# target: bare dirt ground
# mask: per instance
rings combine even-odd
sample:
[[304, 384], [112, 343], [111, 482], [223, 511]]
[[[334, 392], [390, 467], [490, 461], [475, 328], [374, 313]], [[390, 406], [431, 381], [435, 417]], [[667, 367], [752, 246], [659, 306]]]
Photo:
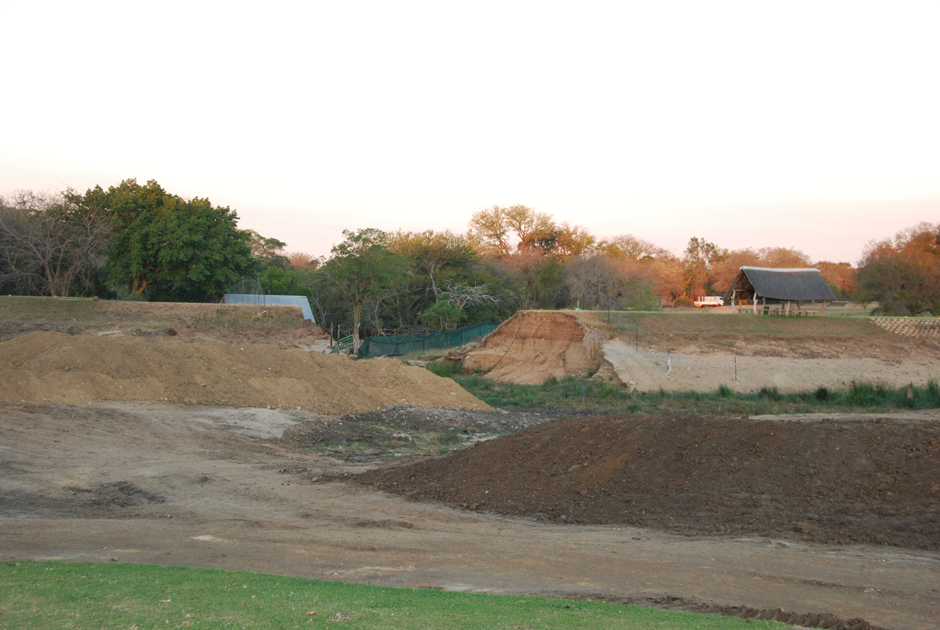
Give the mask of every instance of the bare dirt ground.
[[[7, 402], [0, 409], [0, 551], [5, 559], [136, 562], [254, 570], [279, 574], [403, 586], [489, 592], [546, 594], [756, 616], [762, 611], [808, 625], [866, 628], [860, 621], [895, 630], [935, 628], [940, 609], [940, 555], [933, 551], [894, 545], [818, 544], [799, 530], [786, 533], [741, 527], [720, 535], [678, 534], [654, 527], [640, 528], [624, 523], [582, 524], [491, 512], [482, 499], [475, 510], [411, 501], [363, 485], [337, 482], [394, 457], [373, 458], [367, 463], [315, 454], [274, 438], [304, 422], [324, 421], [310, 412], [221, 408], [149, 403], [100, 403], [88, 405]], [[556, 425], [531, 417], [516, 420], [533, 426], [512, 439], [497, 440], [418, 465], [436, 465], [527, 442]], [[491, 412], [450, 412], [445, 416], [411, 410], [428, 422], [493, 430], [508, 415]], [[463, 486], [481, 496], [498, 493], [502, 484], [468, 476]], [[753, 500], [771, 509], [778, 491], [755, 489]], [[903, 429], [916, 420], [936, 428], [936, 420], [925, 416], [896, 422]], [[661, 497], [648, 503], [663, 515], [672, 498]], [[401, 428], [404, 409], [390, 411], [389, 423]], [[882, 494], [910, 480], [897, 472]], [[574, 450], [563, 452], [554, 464], [565, 467]], [[588, 504], [590, 495], [574, 495], [575, 503]], [[790, 617], [789, 613], [817, 613], [807, 617]], [[800, 424], [780, 422], [781, 429]], [[715, 471], [718, 460], [704, 469]]]
[[902, 416], [808, 420], [751, 419], [692, 416], [623, 416], [559, 420], [498, 440], [486, 442], [450, 455], [401, 466], [384, 467], [357, 477], [357, 481], [414, 499], [435, 501], [465, 508], [574, 524], [624, 524], [678, 533], [768, 537], [827, 544], [868, 544], [940, 552], [940, 414], [932, 412]]
[[608, 375], [631, 390], [644, 391], [715, 391], [722, 385], [739, 392], [757, 391], [765, 387], [775, 387], [781, 392], [812, 391], [820, 387], [843, 389], [850, 387], [853, 382], [877, 383], [896, 388], [911, 384], [923, 387], [931, 378], [940, 379], [940, 358], [934, 353], [914, 352], [902, 358], [849, 357], [843, 358], [800, 358], [779, 355], [751, 356], [726, 353], [680, 353], [665, 351], [637, 351], [627, 342], [615, 340], [604, 344], [603, 353], [607, 364], [600, 374]]
[[68, 335], [52, 332], [33, 332], [0, 344], [0, 400], [27, 400], [75, 403], [84, 403], [102, 400], [150, 400], [207, 405], [296, 408], [324, 414], [358, 413], [400, 403], [426, 407], [489, 408], [450, 379], [441, 378], [426, 370], [387, 358], [359, 362], [341, 355], [328, 355], [267, 345], [177, 338], [100, 337], [93, 335]]
[[917, 339], [895, 333], [865, 319], [760, 317], [714, 313], [618, 314], [619, 321], [609, 325], [600, 312], [524, 311], [511, 318], [462, 359], [465, 372], [493, 370], [487, 376], [497, 381], [536, 385], [548, 379], [591, 374], [638, 391], [715, 391], [721, 384], [739, 392], [757, 391], [767, 386], [783, 391], [810, 391], [820, 387], [839, 389], [851, 386], [853, 381], [883, 384], [895, 389], [912, 383], [919, 386], [940, 377], [940, 346], [935, 335]]
[[91, 335], [109, 337], [142, 337], [146, 338], [177, 337], [184, 339], [208, 339], [237, 343], [261, 343], [286, 348], [310, 348], [323, 343], [327, 338], [320, 328], [305, 320], [300, 309], [295, 307], [184, 303], [128, 302], [78, 298], [10, 297], [0, 296], [0, 341], [10, 340], [36, 331], [57, 332], [72, 335]]
[[[316, 341], [291, 310], [270, 314], [244, 307], [0, 298], [0, 429], [0, 552], [6, 558], [166, 563], [404, 586], [581, 597], [752, 617], [772, 617], [806, 626], [859, 630], [874, 626], [896, 630], [936, 628], [940, 612], [938, 413], [929, 412], [868, 416], [731, 419], [625, 417], [556, 421], [550, 413], [509, 413], [489, 409], [450, 381], [392, 359], [358, 362], [300, 351]], [[876, 376], [940, 356], [934, 341], [909, 339], [866, 323], [813, 320], [767, 324], [750, 319], [672, 315], [641, 320], [640, 351], [654, 354], [665, 348], [677, 376], [686, 355], [697, 361], [751, 358], [760, 364], [823, 360], [875, 360], [867, 373]], [[531, 343], [520, 343], [519, 373], [538, 379], [542, 370], [592, 370], [599, 336], [629, 346], [621, 325], [589, 335], [581, 325], [545, 325], [530, 317]], [[520, 335], [503, 338], [509, 357]], [[471, 449], [435, 455], [470, 443]]]

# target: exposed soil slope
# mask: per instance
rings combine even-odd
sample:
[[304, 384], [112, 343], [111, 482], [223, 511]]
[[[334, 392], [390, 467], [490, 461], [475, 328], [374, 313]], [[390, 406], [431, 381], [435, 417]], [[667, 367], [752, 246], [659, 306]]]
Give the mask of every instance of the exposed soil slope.
[[486, 339], [481, 347], [464, 356], [463, 367], [466, 372], [482, 371], [494, 381], [538, 385], [550, 377], [591, 375], [640, 391], [713, 391], [722, 385], [743, 393], [774, 386], [782, 391], [804, 391], [824, 387], [843, 390], [855, 381], [879, 383], [896, 388], [912, 383], [922, 386], [940, 374], [940, 345], [932, 338], [914, 339], [895, 334], [867, 319], [762, 317], [698, 313], [615, 314], [609, 324], [595, 312], [524, 311], [506, 322]]
[[925, 420], [833, 419], [806, 422], [688, 417], [628, 417], [566, 420], [530, 428], [510, 437], [482, 443], [463, 451], [407, 465], [374, 470], [357, 477], [357, 481], [416, 499], [437, 501], [466, 508], [573, 523], [624, 524], [661, 529], [676, 533], [760, 535], [836, 544], [865, 543], [931, 550], [940, 550], [940, 417]]
[[345, 357], [263, 345], [157, 338], [73, 336], [49, 332], [36, 332], [0, 344], [0, 400], [84, 403], [100, 400], [125, 401], [163, 401], [205, 405], [301, 408], [328, 415], [363, 412], [397, 404], [410, 404], [418, 407], [490, 409], [451, 380], [440, 378], [425, 369], [406, 365], [395, 359], [355, 361]]
[[597, 367], [599, 346], [604, 339], [591, 334], [575, 317], [567, 313], [546, 311], [521, 311], [505, 322], [485, 339], [480, 348], [468, 354], [463, 361], [464, 370], [469, 372], [480, 371], [488, 372], [488, 377], [498, 382], [513, 382], [523, 384], [540, 384], [550, 377], [562, 378], [567, 375], [584, 376]]

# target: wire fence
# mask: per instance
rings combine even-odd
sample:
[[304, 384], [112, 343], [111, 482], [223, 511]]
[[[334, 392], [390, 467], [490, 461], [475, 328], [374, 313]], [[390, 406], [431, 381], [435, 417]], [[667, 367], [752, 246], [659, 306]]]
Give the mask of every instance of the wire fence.
[[429, 350], [438, 350], [458, 347], [481, 339], [496, 329], [500, 323], [486, 323], [462, 327], [452, 331], [436, 332], [428, 334], [416, 334], [397, 336], [371, 336], [365, 338], [358, 351], [358, 357], [395, 356], [418, 353]]

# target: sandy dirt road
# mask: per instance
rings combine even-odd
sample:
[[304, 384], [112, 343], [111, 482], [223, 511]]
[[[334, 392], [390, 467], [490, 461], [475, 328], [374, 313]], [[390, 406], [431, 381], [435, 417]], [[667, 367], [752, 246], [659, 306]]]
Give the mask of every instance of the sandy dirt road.
[[151, 563], [248, 570], [312, 578], [470, 591], [578, 596], [634, 601], [671, 596], [687, 601], [836, 614], [843, 618], [861, 617], [873, 624], [896, 630], [936, 628], [940, 612], [940, 554], [861, 546], [823, 546], [762, 539], [679, 537], [633, 528], [562, 525], [462, 511], [431, 504], [416, 504], [354, 484], [316, 482], [318, 477], [362, 470], [363, 466], [298, 451], [271, 440], [294, 420], [275, 410], [242, 410], [147, 403], [107, 403], [79, 406], [5, 402], [0, 409], [0, 554], [7, 559]]
[[691, 354], [644, 351], [637, 351], [626, 342], [614, 340], [603, 345], [604, 356], [618, 380], [630, 389], [641, 391], [714, 391], [723, 385], [739, 392], [757, 391], [764, 387], [775, 387], [782, 391], [811, 391], [819, 387], [847, 389], [855, 382], [884, 384], [896, 388], [911, 384], [923, 386], [940, 373], [940, 359], [931, 354], [909, 356], [904, 361], [873, 358], [808, 358], [753, 356], [739, 356], [720, 352]]

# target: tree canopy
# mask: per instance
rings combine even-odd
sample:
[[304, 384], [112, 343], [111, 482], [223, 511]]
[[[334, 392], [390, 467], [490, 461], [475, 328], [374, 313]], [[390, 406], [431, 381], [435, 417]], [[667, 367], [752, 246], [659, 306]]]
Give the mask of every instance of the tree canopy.
[[166, 192], [156, 181], [150, 180], [143, 187], [131, 178], [103, 193], [99, 187], [86, 193], [89, 203], [107, 205], [113, 221], [113, 233], [109, 246], [108, 270], [115, 282], [124, 284], [132, 294], [145, 294], [154, 300], [205, 301], [221, 297], [226, 288], [243, 276], [255, 274], [259, 269], [258, 263], [251, 255], [250, 234], [237, 228], [237, 214], [227, 207], [214, 207], [208, 199], [194, 198], [188, 201]]
[[323, 272], [351, 304], [353, 309], [352, 330], [358, 346], [360, 324], [362, 320], [362, 309], [368, 300], [374, 300], [385, 290], [388, 283], [394, 278], [403, 274], [406, 266], [404, 259], [387, 248], [388, 234], [372, 227], [353, 231], [343, 230], [344, 241], [332, 247], [332, 256], [323, 267]]
[[856, 301], [877, 302], [882, 312], [894, 315], [916, 315], [925, 313], [940, 314], [940, 224], [923, 223], [898, 232], [893, 239], [869, 243], [858, 268], [857, 289], [853, 297]]
[[[81, 194], [71, 190], [54, 194], [22, 192], [0, 202], [0, 290], [10, 293], [136, 297], [153, 300], [212, 301], [242, 279], [268, 293], [307, 296], [319, 320], [359, 332], [360, 324], [380, 334], [394, 334], [428, 327], [445, 328], [506, 318], [518, 309], [580, 307], [650, 309], [665, 304], [680, 305], [697, 295], [723, 294], [741, 266], [806, 267], [814, 265], [807, 255], [788, 246], [728, 250], [702, 237], [693, 237], [678, 255], [631, 234], [598, 239], [586, 229], [523, 205], [495, 206], [473, 213], [465, 233], [431, 230], [389, 233], [373, 228], [346, 231], [327, 257], [318, 258], [302, 252], [286, 252], [286, 242], [237, 227], [237, 213], [198, 197], [188, 199], [169, 193], [152, 179], [142, 186], [131, 178], [107, 189], [97, 186]], [[846, 262], [820, 262], [815, 265], [839, 297], [875, 303], [887, 314], [940, 313], [940, 226], [926, 223], [899, 232], [893, 239], [869, 243], [858, 270]]]
[[65, 192], [53, 194], [39, 194], [28, 191], [18, 192], [11, 201], [0, 200], [0, 285], [19, 292], [44, 294], [54, 296], [85, 295], [95, 291], [98, 274], [104, 264], [106, 249], [111, 230], [111, 223], [107, 213], [96, 207], [82, 205], [82, 196], [68, 188]]

